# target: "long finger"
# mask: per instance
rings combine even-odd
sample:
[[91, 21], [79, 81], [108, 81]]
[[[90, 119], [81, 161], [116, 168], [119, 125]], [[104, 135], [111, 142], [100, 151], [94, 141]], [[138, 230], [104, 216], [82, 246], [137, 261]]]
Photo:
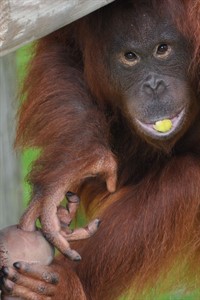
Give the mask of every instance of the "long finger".
[[93, 167], [94, 171], [93, 172], [97, 174], [99, 174], [105, 179], [108, 191], [111, 193], [115, 192], [117, 183], [117, 164], [115, 159], [112, 154], [108, 153], [105, 153], [101, 160], [97, 160], [96, 165], [95, 163]]
[[57, 215], [62, 227], [66, 228], [70, 225], [72, 220], [75, 216], [76, 213], [79, 206], [80, 201], [79, 197], [75, 194], [71, 192], [67, 192], [66, 196], [68, 201], [66, 208], [62, 206], [59, 206], [57, 210]]
[[[8, 279], [4, 279], [4, 282], [5, 290], [9, 292], [8, 293], [10, 296], [19, 297], [23, 299], [30, 300], [51, 300], [51, 297], [42, 295], [40, 295], [31, 291], [25, 287], [20, 286], [14, 283], [10, 284], [12, 282]], [[4, 299], [4, 293], [2, 293], [2, 299]]]
[[35, 231], [36, 229], [36, 223], [35, 225], [36, 219], [40, 216], [41, 210], [41, 201], [38, 201], [39, 195], [36, 193], [31, 202], [24, 213], [23, 214], [20, 219], [19, 225], [18, 225], [22, 230], [29, 231]]
[[81, 228], [75, 229], [72, 233], [68, 234], [63, 234], [67, 241], [73, 241], [77, 240], [86, 239], [92, 236], [97, 230], [99, 226], [100, 222], [98, 219], [96, 219], [94, 220], [88, 224], [85, 228]]
[[116, 190], [117, 180], [117, 176], [115, 172], [109, 172], [109, 175], [105, 177], [106, 181], [107, 189], [110, 193], [114, 193]]
[[51, 243], [59, 250], [65, 255], [69, 258], [74, 261], [80, 261], [81, 259], [81, 257], [78, 252], [72, 249], [71, 248], [68, 242], [62, 234], [62, 230], [61, 232], [43, 232], [44, 235], [50, 243]]
[[[43, 198], [43, 207], [41, 217], [42, 230], [44, 235], [50, 243], [51, 243], [60, 251], [65, 255], [71, 259], [71, 260], [78, 261], [81, 259], [80, 255], [74, 250], [71, 249], [66, 239], [61, 235], [60, 230], [60, 222], [57, 215], [57, 208], [60, 203], [60, 199], [62, 199], [63, 192], [64, 190], [62, 186], [61, 187], [57, 192], [52, 195], [52, 199], [47, 198]], [[54, 231], [51, 231], [53, 227]], [[48, 210], [45, 209], [48, 207]], [[54, 201], [49, 201], [52, 200]]]
[[117, 184], [117, 166], [116, 162], [113, 157], [111, 157], [109, 162], [104, 165], [105, 178], [108, 191], [112, 193], [115, 192]]
[[25, 276], [27, 276], [33, 278], [37, 280], [44, 281], [44, 282], [56, 285], [59, 281], [59, 277], [58, 273], [51, 271], [51, 267], [49, 266], [45, 266], [37, 264], [31, 264], [24, 262], [17, 262], [13, 265], [17, 272]]
[[74, 218], [80, 203], [80, 198], [75, 194], [71, 192], [67, 192], [66, 196], [68, 200], [68, 204], [67, 207], [72, 221], [73, 217]]
[[38, 294], [49, 296], [51, 296], [55, 294], [56, 289], [55, 285], [39, 280], [33, 279], [35, 278], [25, 276], [22, 274], [21, 274], [12, 268], [8, 268], [8, 267], [3, 269], [3, 270], [7, 280], [8, 279], [14, 283], [20, 286], [26, 287], [27, 288], [33, 292], [37, 293]]
[[57, 210], [57, 216], [60, 222], [61, 228], [63, 228], [70, 232], [70, 228], [68, 226], [70, 225], [71, 221], [72, 220], [68, 210], [64, 207], [63, 206], [59, 206]]

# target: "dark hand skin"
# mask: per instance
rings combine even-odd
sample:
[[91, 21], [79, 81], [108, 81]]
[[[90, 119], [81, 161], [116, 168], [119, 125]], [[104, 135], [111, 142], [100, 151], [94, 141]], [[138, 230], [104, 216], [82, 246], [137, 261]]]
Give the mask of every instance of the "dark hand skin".
[[[5, 295], [15, 296], [27, 299], [34, 299], [35, 296], [38, 300], [49, 299], [54, 295], [59, 279], [58, 273], [53, 270], [61, 268], [54, 263], [50, 266], [44, 265], [45, 261], [44, 260], [47, 254], [50, 255], [49, 245], [47, 242], [42, 244], [42, 250], [38, 242], [34, 238], [34, 232], [25, 232], [14, 226], [9, 229], [9, 235], [1, 236], [0, 240], [1, 244], [0, 250], [0, 261], [3, 266], [0, 271], [0, 289], [3, 293], [2, 298], [3, 300]], [[91, 236], [97, 231], [100, 222], [97, 218], [91, 222], [84, 228], [79, 228], [73, 230], [69, 227], [77, 211], [80, 201], [78, 196], [71, 192], [68, 192], [66, 196], [68, 200], [67, 209], [62, 206], [58, 208], [57, 214], [60, 224], [60, 231], [63, 237], [65, 238], [70, 254], [74, 256], [77, 261], [81, 259], [80, 255], [74, 250], [71, 249], [68, 242], [71, 241], [89, 238]], [[12, 250], [14, 257], [18, 257], [16, 251], [20, 251], [18, 255], [21, 257], [20, 246], [16, 249], [17, 240], [26, 239], [27, 235], [33, 236], [33, 242], [32, 247], [29, 240], [27, 259], [25, 255], [23, 256], [24, 261], [15, 262], [12, 264], [13, 259], [6, 259], [4, 254], [9, 250], [7, 257], [12, 257]], [[31, 260], [31, 253], [34, 253], [34, 257], [41, 255], [41, 263], [32, 263], [24, 262]], [[8, 239], [13, 230], [13, 236], [17, 231], [16, 239], [9, 240], [9, 249], [4, 246], [8, 245], [4, 239]], [[9, 299], [9, 296], [5, 296], [7, 300]]]
[[[68, 263], [66, 259], [64, 263], [60, 260], [55, 260], [50, 266], [46, 266], [37, 264], [30, 264], [22, 262], [16, 262], [13, 267], [5, 268], [1, 271], [2, 275], [0, 282], [1, 282], [0, 288], [6, 293], [6, 300], [10, 300], [14, 297], [18, 297], [15, 299], [19, 299], [34, 300], [66, 299], [81, 300], [86, 300], [85, 294], [82, 287], [81, 283], [74, 271]], [[62, 278], [61, 274], [65, 274], [64, 278]], [[65, 284], [65, 289], [61, 288]], [[68, 299], [68, 295], [70, 295]]]
[[1, 290], [6, 294], [11, 296], [20, 297], [24, 299], [33, 299], [44, 300], [44, 299], [48, 300], [52, 299], [56, 291], [57, 285], [59, 281], [59, 276], [57, 272], [54, 272], [54, 266], [47, 266], [36, 264], [30, 264], [23, 262], [17, 262], [11, 267], [6, 267], [2, 268], [1, 273], [1, 281], [0, 279], [1, 286]]

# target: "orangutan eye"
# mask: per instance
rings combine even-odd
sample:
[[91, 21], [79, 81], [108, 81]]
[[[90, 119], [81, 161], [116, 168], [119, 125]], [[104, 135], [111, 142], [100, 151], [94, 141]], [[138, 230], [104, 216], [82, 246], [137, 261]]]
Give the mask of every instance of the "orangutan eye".
[[134, 61], [138, 59], [137, 55], [133, 52], [126, 52], [124, 55], [125, 59], [127, 59], [129, 61]]
[[168, 57], [171, 52], [171, 47], [168, 45], [164, 43], [163, 44], [159, 44], [156, 48], [154, 54], [155, 57], [158, 58], [164, 59]]
[[131, 51], [128, 51], [124, 53], [120, 53], [119, 58], [121, 62], [122, 63], [129, 66], [133, 66], [137, 64], [140, 60], [140, 57], [135, 53]]
[[166, 44], [162, 44], [158, 46], [157, 50], [157, 54], [160, 55], [165, 54], [168, 50], [168, 45]]

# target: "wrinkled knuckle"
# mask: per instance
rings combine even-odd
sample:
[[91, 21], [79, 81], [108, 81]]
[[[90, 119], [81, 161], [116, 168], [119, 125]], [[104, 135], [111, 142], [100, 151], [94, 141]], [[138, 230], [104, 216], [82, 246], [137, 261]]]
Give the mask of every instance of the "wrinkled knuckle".
[[43, 280], [44, 280], [49, 283], [53, 284], [57, 284], [59, 282], [59, 278], [58, 274], [54, 273], [44, 272], [42, 275]]
[[46, 288], [44, 284], [40, 284], [39, 286], [38, 284], [37, 291], [39, 294], [45, 294], [46, 292]]
[[11, 281], [15, 283], [19, 281], [19, 276], [20, 278], [19, 274], [15, 273], [16, 274], [13, 274], [10, 278]]
[[51, 273], [45, 272], [43, 272], [42, 275], [42, 279], [46, 281], [44, 282], [50, 282], [51, 280]]
[[55, 273], [53, 273], [51, 279], [51, 283], [54, 284], [58, 284], [59, 280], [59, 275]]

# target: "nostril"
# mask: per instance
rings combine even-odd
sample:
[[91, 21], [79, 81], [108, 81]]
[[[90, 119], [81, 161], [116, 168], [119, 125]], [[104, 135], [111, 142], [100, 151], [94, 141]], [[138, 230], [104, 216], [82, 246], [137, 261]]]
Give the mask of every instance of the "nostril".
[[143, 88], [145, 92], [149, 95], [154, 94], [156, 92], [158, 94], [160, 94], [164, 92], [166, 88], [164, 81], [160, 80], [158, 81], [153, 81], [144, 83]]
[[166, 87], [163, 81], [160, 81], [157, 86], [156, 89], [157, 93], [161, 94], [162, 93], [165, 91]]
[[151, 86], [151, 85], [146, 83], [146, 84], [143, 85], [143, 88], [146, 93], [146, 94], [151, 95], [152, 94], [154, 90]]

